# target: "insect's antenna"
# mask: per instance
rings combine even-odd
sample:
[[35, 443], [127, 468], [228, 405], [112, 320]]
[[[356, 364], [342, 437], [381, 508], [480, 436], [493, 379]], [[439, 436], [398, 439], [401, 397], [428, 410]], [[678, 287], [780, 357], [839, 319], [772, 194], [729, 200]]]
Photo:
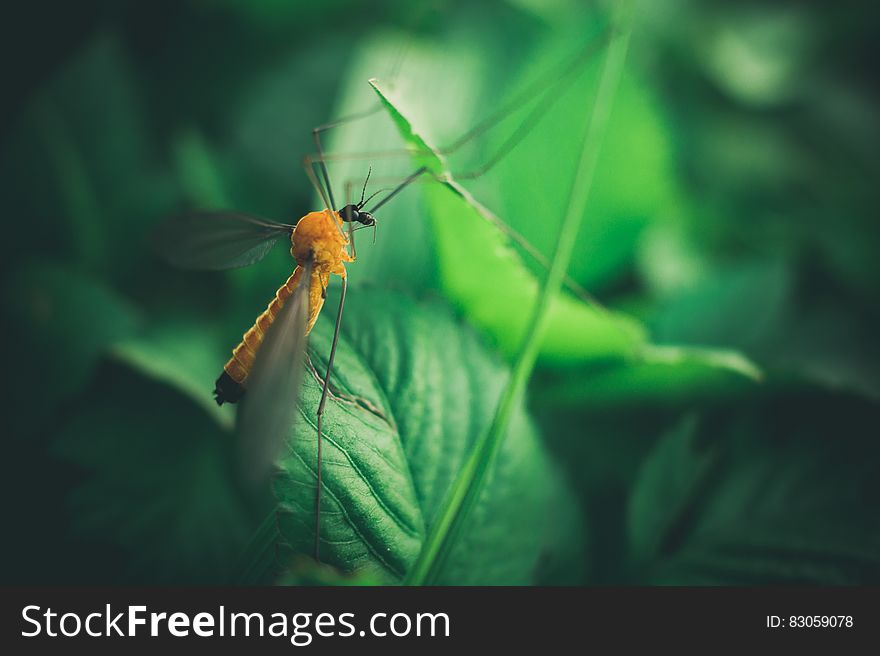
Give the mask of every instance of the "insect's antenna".
[[357, 205], [358, 209], [362, 208], [365, 202], [364, 199], [366, 187], [369, 181], [371, 174], [371, 165], [368, 169], [368, 173], [363, 186], [361, 198], [359, 204]]
[[364, 202], [362, 198], [359, 208], [369, 202], [377, 195], [386, 191], [389, 191], [390, 187], [386, 187], [376, 191], [369, 197]]
[[[574, 55], [522, 90], [488, 117], [473, 127], [451, 144], [436, 148], [441, 155], [451, 155], [474, 138], [492, 129], [506, 118], [532, 101], [538, 102], [512, 135], [506, 139], [491, 158], [477, 169], [454, 175], [459, 180], [476, 178], [484, 174], [525, 138], [552, 106], [563, 95], [554, 91], [569, 81], [582, 69], [583, 64], [607, 44], [611, 36], [611, 28], [606, 27], [602, 32], [592, 38]], [[325, 153], [319, 148], [318, 156], [312, 160], [321, 166], [322, 173], [329, 186], [329, 177], [326, 173], [326, 162], [381, 157], [400, 157], [413, 154], [409, 149], [347, 154]], [[318, 140], [317, 133], [376, 113], [382, 107], [375, 107], [367, 111], [352, 115], [324, 125], [312, 130]]]
[[335, 328], [320, 400], [318, 408], [316, 421], [317, 425], [317, 483], [315, 499], [315, 533], [314, 552], [316, 561], [320, 561], [321, 496], [322, 488], [322, 420], [329, 389], [329, 383], [339, 336], [347, 285], [347, 276], [342, 276], [341, 294], [336, 319]]
[[374, 213], [410, 184], [420, 177], [423, 174], [430, 170], [425, 166], [422, 166], [411, 174], [393, 189], [392, 191], [369, 210], [370, 215]]
[[[317, 163], [325, 186], [318, 185], [317, 180], [313, 181], [320, 194], [331, 210], [335, 208], [335, 201], [332, 190], [328, 168], [326, 164], [328, 160], [325, 156], [320, 137], [321, 133], [340, 126], [372, 116], [383, 109], [382, 103], [378, 102], [369, 109], [351, 114], [318, 126], [312, 129], [313, 140], [317, 150], [317, 157], [309, 160], [308, 170]], [[326, 187], [326, 195], [322, 189]], [[310, 177], [314, 175], [313, 170]]]

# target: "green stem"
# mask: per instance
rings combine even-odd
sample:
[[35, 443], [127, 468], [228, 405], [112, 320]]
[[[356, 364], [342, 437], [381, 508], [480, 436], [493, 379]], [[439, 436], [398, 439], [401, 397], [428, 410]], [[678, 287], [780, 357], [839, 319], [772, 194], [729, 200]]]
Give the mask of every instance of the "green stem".
[[560, 229], [556, 247], [544, 285], [536, 302], [526, 335], [509, 380], [503, 391], [492, 423], [476, 444], [453, 484], [435, 523], [427, 537], [422, 549], [405, 582], [409, 585], [427, 585], [436, 583], [455, 544], [481, 492], [487, 473], [493, 464], [503, 442], [513, 411], [521, 401], [536, 361], [540, 346], [548, 321], [548, 311], [553, 301], [559, 294], [570, 261], [575, 240], [584, 213], [612, 103], [622, 72], [631, 31], [632, 0], [622, 0], [619, 4], [615, 32], [609, 45], [592, 114], [589, 120], [565, 216]]

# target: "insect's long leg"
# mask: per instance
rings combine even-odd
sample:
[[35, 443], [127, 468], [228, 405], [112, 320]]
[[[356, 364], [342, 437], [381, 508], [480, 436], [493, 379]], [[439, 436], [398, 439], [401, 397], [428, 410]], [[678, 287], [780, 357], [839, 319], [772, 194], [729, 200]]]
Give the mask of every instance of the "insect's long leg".
[[[581, 69], [583, 64], [604, 46], [610, 37], [609, 30], [605, 30], [592, 39], [572, 57], [562, 62], [553, 69], [518, 93], [494, 113], [467, 131], [451, 144], [437, 149], [438, 153], [445, 156], [452, 155], [475, 137], [493, 128], [524, 105], [538, 98], [538, 103], [516, 129], [489, 159], [476, 169], [455, 174], [456, 179], [475, 179], [485, 174], [521, 142], [562, 95], [552, 92], [574, 77]], [[333, 161], [412, 156], [413, 150], [404, 148], [384, 151], [341, 154], [324, 152], [319, 133], [374, 115], [381, 109], [381, 103], [369, 109], [346, 116], [319, 126], [313, 129], [313, 136], [317, 150], [317, 155], [307, 157], [305, 163], [309, 177], [328, 209], [336, 209], [327, 163]], [[316, 165], [319, 170], [323, 184], [317, 180], [313, 169]]]
[[418, 179], [422, 175], [429, 172], [429, 168], [422, 166], [407, 177], [394, 188], [384, 197], [370, 208], [369, 213], [372, 214], [398, 194], [410, 184]]
[[[507, 104], [485, 120], [467, 132], [454, 143], [439, 151], [444, 155], [449, 155], [476, 136], [483, 133], [505, 118], [536, 94], [540, 97], [538, 104], [534, 107], [516, 129], [486, 162], [472, 171], [455, 174], [456, 179], [474, 179], [486, 173], [523, 140], [549, 110], [562, 96], [554, 91], [577, 74], [585, 61], [597, 53], [609, 39], [607, 30], [593, 40], [569, 62], [566, 62], [556, 70], [548, 74], [552, 81], [544, 87], [544, 80], [539, 80], [519, 93]], [[569, 89], [571, 85], [566, 85], [562, 91]]]
[[[321, 198], [324, 205], [325, 209], [334, 212], [336, 211], [331, 201], [317, 177], [314, 170], [315, 158], [311, 155], [306, 155], [303, 160], [303, 164], [307, 175], [309, 179]], [[346, 234], [335, 221], [334, 224], [342, 235]]]
[[[587, 44], [571, 61], [565, 62], [557, 71], [557, 77], [539, 91], [539, 100], [523, 121], [490, 158], [481, 165], [470, 171], [455, 174], [456, 179], [475, 179], [485, 174], [522, 141], [563, 95], [551, 92], [578, 72], [581, 64], [603, 46], [609, 37], [607, 31]], [[471, 139], [489, 129], [511, 114], [524, 99], [534, 94], [537, 83], [528, 87], [502, 108], [470, 130], [450, 146], [437, 150], [442, 155], [452, 154]], [[521, 247], [545, 269], [549, 268], [549, 260], [523, 236], [498, 217], [484, 208], [483, 216]], [[424, 165], [412, 173], [395, 187], [391, 192], [370, 208], [369, 212], [374, 213], [410, 184], [429, 171]], [[578, 283], [566, 275], [564, 279], [565, 286], [582, 300], [595, 307], [602, 308], [601, 304]], [[364, 154], [339, 155], [321, 152], [311, 163], [318, 162], [326, 180], [326, 162], [335, 159], [357, 159]], [[409, 149], [370, 154], [370, 157], [412, 155]], [[333, 128], [347, 121], [342, 119], [327, 125]], [[313, 170], [310, 177], [315, 178]]]
[[485, 174], [499, 162], [524, 139], [560, 98], [563, 94], [549, 93], [541, 97], [538, 103], [529, 113], [526, 117], [488, 160], [476, 168], [469, 171], [456, 173], [456, 178], [461, 180], [468, 179], [475, 179]]
[[303, 165], [307, 176], [320, 197], [325, 206], [325, 209], [333, 210], [333, 206], [323, 186], [316, 176], [314, 169], [315, 162], [313, 155], [306, 155], [303, 160]]
[[[357, 259], [353, 223], [350, 219], [350, 217], [346, 217], [348, 222], [349, 254], [353, 261]], [[345, 184], [345, 207], [348, 208], [351, 198], [352, 180], [347, 180]], [[364, 190], [366, 187], [366, 183], [364, 183]], [[369, 181], [369, 173], [367, 178]]]
[[[382, 109], [382, 102], [376, 102], [373, 106], [367, 109], [347, 115], [316, 127], [312, 129], [313, 140], [316, 146], [319, 157], [319, 164], [328, 199], [331, 205], [330, 209], [335, 209], [332, 187], [326, 161], [323, 157], [323, 149], [320, 134], [333, 128], [374, 115]], [[393, 80], [399, 73], [405, 54], [412, 41], [412, 36], [402, 45], [390, 72], [389, 78]]]
[[322, 389], [322, 393], [317, 411], [317, 466], [316, 470], [317, 482], [315, 500], [315, 515], [316, 519], [314, 551], [316, 561], [320, 561], [321, 496], [322, 484], [322, 420], [329, 389], [329, 385], [340, 329], [347, 286], [347, 278], [343, 275], [342, 280], [341, 292], [332, 342]]
[[[510, 226], [499, 217], [483, 206], [481, 213], [491, 224], [521, 247], [544, 269], [549, 269], [549, 260], [521, 234]], [[418, 169], [396, 186], [391, 191], [369, 210], [371, 214], [375, 212], [409, 185], [419, 179], [422, 175], [431, 172], [424, 166]], [[576, 296], [588, 304], [599, 309], [605, 309], [599, 301], [576, 281], [566, 274], [564, 281], [565, 286]], [[350, 185], [351, 180], [345, 184]]]
[[[512, 113], [525, 100], [537, 93], [539, 97], [539, 103], [532, 108], [524, 120], [491, 157], [476, 169], [454, 175], [459, 179], [475, 179], [486, 173], [523, 140], [562, 95], [553, 91], [576, 74], [583, 63], [600, 49], [609, 38], [608, 29], [592, 40], [571, 59], [552, 71], [553, 78], [548, 85], [544, 78], [527, 87], [491, 116], [478, 124], [449, 146], [438, 150], [443, 155], [451, 154], [474, 137], [492, 128]], [[484, 208], [483, 216], [521, 247], [545, 269], [549, 267], [548, 259], [524, 237], [491, 212]], [[430, 171], [424, 166], [413, 172], [383, 198], [367, 211], [374, 213], [413, 182]], [[594, 297], [575, 281], [566, 275], [564, 281], [565, 286], [582, 300], [598, 308], [602, 307]], [[339, 155], [321, 152], [318, 156], [324, 168], [324, 162], [334, 159], [355, 159], [358, 155]], [[412, 153], [408, 149], [370, 154], [374, 156], [397, 156]], [[328, 126], [341, 125], [342, 120]]]
[[317, 151], [318, 156], [317, 161], [319, 165], [330, 205], [330, 210], [335, 209], [335, 204], [332, 187], [320, 137], [321, 133], [330, 129], [358, 120], [368, 117], [375, 114], [382, 109], [381, 103], [376, 103], [372, 108], [346, 116], [316, 127], [312, 129], [312, 135]]
[[[456, 179], [473, 179], [482, 175], [494, 166], [526, 136], [561, 96], [551, 92], [567, 83], [582, 70], [582, 65], [603, 47], [611, 36], [607, 29], [587, 43], [572, 57], [564, 61], [518, 93], [494, 113], [471, 128], [450, 144], [436, 148], [437, 153], [445, 156], [452, 155], [474, 138], [490, 130], [524, 105], [539, 99], [538, 105], [531, 110], [526, 118], [485, 163], [471, 171], [455, 174]], [[411, 155], [413, 150], [402, 148], [393, 150], [357, 153], [326, 153], [319, 149], [318, 156], [313, 161], [323, 168], [326, 162], [345, 160], [370, 159]], [[376, 108], [345, 117], [320, 127], [328, 129], [375, 114]]]
[[[522, 235], [489, 210], [483, 206], [481, 213], [490, 223], [525, 250], [537, 263], [545, 269], [549, 269], [549, 260]], [[422, 166], [402, 181], [368, 211], [372, 214], [411, 184], [417, 181], [423, 175], [430, 172], [427, 167]], [[566, 274], [564, 281], [565, 286], [576, 296], [588, 304], [604, 311], [602, 304], [591, 294], [571, 277]], [[347, 190], [351, 188], [354, 180], [349, 180], [345, 182]]]

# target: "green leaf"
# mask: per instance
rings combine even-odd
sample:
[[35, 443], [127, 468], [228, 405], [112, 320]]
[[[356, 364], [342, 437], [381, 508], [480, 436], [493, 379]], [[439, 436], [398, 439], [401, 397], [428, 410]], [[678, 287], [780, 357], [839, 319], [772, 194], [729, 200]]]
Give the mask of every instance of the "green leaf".
[[[443, 289], [478, 325], [492, 335], [499, 350], [512, 357], [525, 335], [528, 317], [523, 308], [532, 307], [538, 295], [539, 281], [524, 265], [505, 236], [485, 220], [488, 211], [455, 183], [427, 187], [426, 192], [435, 232]], [[635, 355], [647, 336], [645, 330], [635, 319], [591, 305], [564, 292], [555, 299], [549, 310], [549, 326], [541, 344], [540, 360], [548, 364], [567, 364], [593, 360], [626, 358]]]
[[[487, 426], [509, 372], [485, 348], [477, 336], [437, 303], [416, 303], [393, 293], [356, 289], [349, 294], [325, 418], [322, 535], [322, 559], [346, 571], [366, 569], [390, 581], [401, 580], [413, 562], [451, 484], [476, 439]], [[508, 584], [533, 582], [539, 560], [554, 559], [577, 531], [576, 523], [567, 523], [564, 538], [553, 520], [570, 515], [570, 499], [521, 406], [517, 408], [510, 435], [443, 581], [456, 584]], [[278, 503], [275, 527], [279, 558], [277, 565], [283, 567], [292, 553], [311, 554], [314, 535], [315, 435], [314, 416], [321, 390], [316, 377], [307, 375], [302, 391], [301, 412], [288, 452], [282, 457], [274, 488]], [[333, 326], [326, 316], [319, 321], [311, 336], [310, 357], [317, 371], [324, 370]]]
[[880, 449], [876, 437], [877, 407], [859, 399], [808, 388], [786, 396], [780, 394], [764, 402], [751, 400], [697, 419], [692, 416], [663, 438], [645, 462], [631, 498], [628, 521], [633, 556], [655, 583], [765, 584], [770, 583], [865, 584], [880, 581], [880, 532], [874, 522], [867, 521], [880, 499], [877, 462]]
[[601, 408], [659, 406], [673, 407], [677, 404], [689, 404], [699, 399], [724, 398], [745, 392], [764, 379], [762, 371], [752, 362], [736, 351], [706, 348], [645, 345], [637, 357], [625, 362], [606, 364], [548, 375], [534, 391], [535, 401], [556, 408]]
[[[434, 283], [424, 271], [435, 257], [440, 262], [443, 289], [470, 318], [489, 331], [494, 343], [506, 353], [514, 352], [524, 329], [523, 299], [536, 294], [537, 284], [511, 247], [511, 241], [493, 227], [500, 219], [448, 177], [447, 162], [433, 148], [423, 129], [450, 135], [460, 131], [490, 110], [474, 101], [456, 116], [436, 113], [434, 104], [425, 101], [432, 85], [444, 96], [471, 98], [480, 85], [492, 84], [490, 76], [475, 76], [492, 44], [476, 42], [453, 52], [442, 51], [429, 42], [407, 41], [406, 73], [379, 85], [380, 99], [399, 134], [372, 115], [331, 132], [333, 149], [346, 154], [387, 152], [399, 155], [368, 158], [374, 172], [389, 180], [400, 180], [418, 165], [425, 165], [446, 181], [443, 185], [430, 180], [419, 189], [406, 190], [381, 210], [379, 243], [359, 250], [359, 261], [351, 274], [417, 290]], [[643, 91], [635, 85], [633, 73], [624, 73], [621, 91], [625, 100], [609, 121], [609, 142], [603, 150], [596, 189], [599, 211], [588, 210], [587, 224], [603, 236], [633, 216], [647, 216], [652, 206], [659, 212], [673, 196], [662, 130]], [[663, 388], [662, 372], [669, 371], [683, 382], [666, 389], [680, 393], [717, 388], [736, 378], [720, 371], [724, 362], [734, 363], [733, 372], [754, 368], [703, 353], [682, 353], [674, 358], [684, 370], [679, 377], [669, 353], [657, 364], [654, 350], [645, 344], [643, 328], [628, 317], [594, 310], [565, 295], [554, 308], [556, 337], [552, 343], [544, 342], [541, 363], [570, 366], [600, 361], [599, 374], [605, 378], [607, 361], [627, 357], [626, 363], [639, 366], [646, 385], [659, 393]], [[534, 128], [541, 138], [530, 136], [498, 164], [498, 170], [475, 182], [475, 186], [490, 193], [504, 210], [504, 219], [531, 237], [528, 228], [541, 224], [539, 244], [552, 233], [545, 221], [523, 220], [521, 208], [535, 205], [522, 197], [531, 187], [520, 179], [535, 169], [527, 162], [531, 156], [547, 158], [547, 136], [562, 119], [554, 114]], [[359, 52], [338, 115], [354, 114], [370, 105], [359, 92], [368, 73], [382, 70], [394, 54], [398, 42], [386, 34], [384, 39], [371, 39]], [[561, 117], [570, 119], [593, 97], [595, 74], [590, 66], [586, 78], [564, 97]], [[584, 46], [582, 34], [559, 49], [539, 47], [541, 66], [530, 65], [533, 74], [522, 78], [538, 78], [543, 69]], [[363, 172], [367, 157], [330, 162], [333, 179], [355, 181]], [[653, 146], [639, 160], [641, 180], [650, 179], [651, 184], [633, 186], [629, 175], [632, 146], [640, 140]], [[494, 194], [489, 179], [504, 181], [515, 175], [519, 201], [508, 202], [508, 194]], [[577, 258], [579, 263], [594, 263], [614, 249], [590, 236], [589, 258]], [[400, 167], [400, 154], [407, 151], [396, 145], [401, 136], [415, 163]], [[424, 235], [422, 216], [431, 216], [433, 235]], [[490, 132], [506, 138], [510, 130], [503, 126]], [[609, 181], [609, 171], [628, 183]], [[418, 130], [410, 119], [420, 118]], [[645, 348], [632, 349], [632, 340]]]
[[[522, 308], [533, 306], [538, 294], [538, 281], [523, 264], [507, 236], [497, 228], [498, 219], [452, 179], [441, 158], [398, 109], [399, 99], [374, 81], [373, 85], [404, 138], [414, 150], [416, 164], [425, 166], [442, 179], [425, 189], [435, 235], [443, 290], [475, 323], [492, 336], [498, 348], [512, 358], [522, 340], [528, 319]], [[645, 341], [645, 332], [638, 322], [628, 317], [588, 305], [568, 295], [560, 295], [550, 308], [550, 320], [541, 350], [542, 360], [553, 362], [624, 357], [633, 355]]]
[[[531, 306], [538, 293], [538, 280], [523, 264], [509, 237], [498, 227], [501, 221], [452, 178], [442, 157], [412, 125], [399, 108], [405, 102], [373, 81], [373, 85], [404, 139], [413, 150], [416, 165], [425, 166], [442, 179], [427, 185], [424, 191], [433, 226], [443, 290], [476, 324], [491, 335], [496, 346], [510, 357], [521, 342], [529, 318], [522, 308]], [[573, 366], [579, 363], [624, 361], [622, 365], [612, 369], [615, 379], [610, 380], [604, 375], [594, 383], [599, 389], [607, 385], [609, 392], [634, 398], [640, 394], [658, 392], [682, 394], [724, 384], [740, 376], [760, 378], [758, 368], [742, 356], [731, 351], [652, 346], [648, 343], [646, 329], [634, 319], [563, 294], [551, 305], [549, 326], [541, 348], [541, 361], [546, 364]]]

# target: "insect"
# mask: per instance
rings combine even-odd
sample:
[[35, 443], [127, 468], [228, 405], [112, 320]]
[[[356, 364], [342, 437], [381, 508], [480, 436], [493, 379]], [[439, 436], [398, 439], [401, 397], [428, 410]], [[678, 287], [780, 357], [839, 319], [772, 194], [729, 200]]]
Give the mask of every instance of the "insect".
[[[337, 208], [327, 165], [334, 158], [323, 151], [320, 134], [326, 130], [373, 113], [374, 109], [312, 129], [317, 154], [305, 157], [305, 170], [324, 203], [323, 209], [306, 214], [294, 224], [282, 223], [232, 211], [196, 211], [174, 217], [159, 227], [154, 236], [160, 252], [169, 263], [182, 268], [216, 270], [247, 266], [260, 261], [281, 238], [289, 240], [295, 269], [235, 348], [215, 383], [214, 395], [218, 404], [242, 402], [236, 419], [242, 477], [251, 488], [265, 482], [285, 436], [293, 422], [302, 374], [306, 340], [323, 307], [331, 275], [341, 278], [341, 292], [319, 405], [316, 410], [317, 444], [314, 557], [320, 560], [322, 468], [322, 422], [339, 335], [347, 287], [346, 265], [356, 261], [355, 230], [377, 226], [376, 212], [414, 181], [431, 177], [432, 172], [422, 166], [396, 184], [367, 209], [381, 190], [366, 196], [371, 170], [367, 172], [358, 202]], [[486, 172], [523, 138], [559, 96], [555, 91], [604, 42], [604, 38], [592, 41], [574, 57], [525, 90], [440, 153], [449, 154], [504, 119], [534, 95], [540, 99], [513, 134], [482, 167], [459, 177], [474, 178]], [[501, 223], [498, 227], [521, 244], [545, 267], [547, 261], [513, 230]], [[582, 296], [586, 295], [570, 281], [569, 287]]]

